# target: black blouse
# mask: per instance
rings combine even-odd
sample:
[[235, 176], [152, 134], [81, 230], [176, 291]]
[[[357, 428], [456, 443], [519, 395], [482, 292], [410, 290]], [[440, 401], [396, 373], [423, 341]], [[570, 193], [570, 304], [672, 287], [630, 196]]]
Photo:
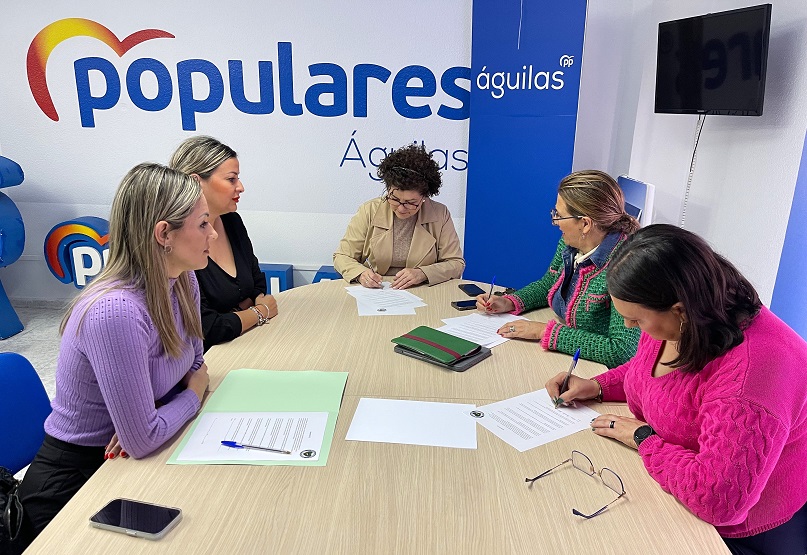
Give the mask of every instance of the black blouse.
[[201, 295], [201, 314], [205, 352], [214, 345], [232, 340], [242, 333], [241, 319], [232, 311], [240, 309], [238, 304], [246, 298], [255, 299], [259, 294], [268, 292], [265, 276], [259, 269], [258, 261], [253, 252], [253, 247], [241, 218], [236, 212], [221, 215], [221, 220], [231, 246], [236, 268], [236, 277], [232, 277], [208, 257], [208, 267], [196, 271]]

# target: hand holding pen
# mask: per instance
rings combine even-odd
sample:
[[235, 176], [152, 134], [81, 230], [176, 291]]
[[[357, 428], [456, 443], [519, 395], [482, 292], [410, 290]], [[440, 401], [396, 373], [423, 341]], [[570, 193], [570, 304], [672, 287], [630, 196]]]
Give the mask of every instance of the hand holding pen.
[[596, 381], [581, 378], [572, 374], [579, 359], [579, 350], [578, 348], [568, 370], [568, 371], [557, 374], [546, 383], [546, 389], [556, 408], [562, 405], [566, 405], [575, 400], [586, 400], [595, 398], [599, 393], [599, 385]]
[[476, 298], [477, 303], [476, 308], [489, 314], [507, 312], [511, 312], [514, 308], [507, 309], [507, 304], [512, 305], [511, 301], [500, 296], [493, 296], [493, 292], [496, 276], [494, 276], [491, 282], [490, 293], [478, 295]]
[[373, 268], [369, 268], [361, 273], [359, 276], [358, 281], [362, 286], [369, 288], [381, 288], [382, 286], [383, 276], [379, 275]]
[[[597, 398], [600, 392], [600, 384], [593, 380], [589, 380], [574, 375], [572, 372], [577, 364], [577, 360], [573, 359], [568, 371], [558, 374], [546, 382], [546, 391], [556, 408], [563, 405], [567, 405], [573, 400], [583, 401]], [[564, 380], [566, 389], [561, 393], [561, 391], [564, 386]]]

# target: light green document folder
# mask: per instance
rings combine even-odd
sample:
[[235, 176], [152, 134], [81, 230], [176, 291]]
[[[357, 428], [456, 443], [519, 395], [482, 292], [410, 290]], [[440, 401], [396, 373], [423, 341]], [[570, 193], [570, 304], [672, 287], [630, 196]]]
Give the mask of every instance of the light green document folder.
[[197, 427], [198, 417], [168, 460], [168, 464], [241, 464], [264, 465], [326, 466], [329, 453], [347, 378], [348, 372], [300, 371], [277, 371], [246, 369], [231, 370], [208, 400], [199, 415], [210, 412], [328, 412], [328, 418], [321, 451], [318, 460], [262, 461], [252, 461], [248, 463], [241, 461], [180, 461], [176, 459]]

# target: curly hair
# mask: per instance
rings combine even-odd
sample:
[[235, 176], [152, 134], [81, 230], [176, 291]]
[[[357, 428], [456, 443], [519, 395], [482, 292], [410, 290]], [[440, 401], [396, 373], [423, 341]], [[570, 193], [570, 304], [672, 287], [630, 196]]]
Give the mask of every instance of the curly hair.
[[586, 216], [592, 219], [596, 226], [607, 233], [618, 231], [622, 233], [630, 234], [636, 231], [640, 226], [637, 220], [625, 212], [624, 207], [625, 202], [623, 192], [615, 180], [607, 173], [597, 170], [582, 170], [570, 174], [562, 179], [558, 188], [558, 193], [574, 216]]
[[717, 253], [701, 238], [693, 233], [669, 224], [654, 224], [641, 229], [629, 237], [613, 254], [607, 277], [608, 290], [611, 296], [626, 302], [635, 303], [658, 312], [666, 311], [679, 301], [683, 304], [687, 318], [682, 326], [678, 357], [667, 365], [689, 372], [698, 372], [708, 363], [742, 342], [744, 337], [743, 331], [760, 310], [762, 303], [752, 284], [726, 259]]
[[385, 157], [379, 165], [377, 171], [377, 175], [384, 183], [388, 191], [393, 188], [405, 191], [414, 190], [426, 197], [438, 196], [442, 181], [439, 165], [432, 157], [423, 145], [414, 143], [395, 150]]

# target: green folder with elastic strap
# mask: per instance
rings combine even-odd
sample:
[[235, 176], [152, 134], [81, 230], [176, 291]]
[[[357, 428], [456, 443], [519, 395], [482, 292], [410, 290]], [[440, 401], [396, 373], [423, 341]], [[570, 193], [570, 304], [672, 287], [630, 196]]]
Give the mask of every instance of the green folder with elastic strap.
[[479, 344], [448, 334], [426, 326], [419, 326], [406, 334], [392, 339], [392, 342], [404, 348], [421, 354], [443, 364], [451, 365], [473, 356], [479, 352], [482, 348]]

